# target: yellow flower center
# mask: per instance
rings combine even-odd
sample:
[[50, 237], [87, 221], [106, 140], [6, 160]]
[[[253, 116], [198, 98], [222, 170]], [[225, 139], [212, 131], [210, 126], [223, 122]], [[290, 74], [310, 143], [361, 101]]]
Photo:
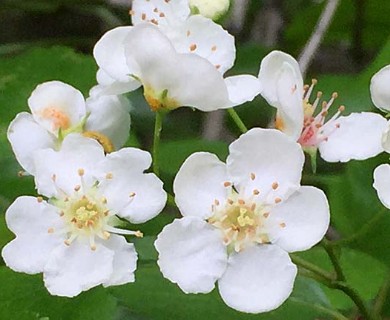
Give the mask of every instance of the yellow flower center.
[[[65, 194], [63, 190], [56, 185], [56, 177], [54, 174], [52, 179], [60, 194], [64, 194], [62, 198], [51, 200], [52, 204], [56, 206], [60, 211], [60, 215], [65, 221], [63, 230], [56, 230], [53, 228], [48, 228], [48, 233], [52, 233], [57, 232], [61, 234], [66, 234], [66, 239], [64, 243], [69, 246], [76, 238], [83, 238], [88, 241], [92, 250], [96, 250], [96, 246], [95, 237], [99, 238], [103, 240], [109, 239], [111, 233], [132, 235], [139, 237], [143, 237], [141, 231], [134, 231], [119, 229], [114, 226], [118, 220], [113, 212], [111, 212], [107, 206], [107, 199], [98, 193], [98, 186], [94, 185], [88, 188], [85, 184], [83, 177], [84, 173], [84, 169], [78, 169], [81, 184], [74, 187], [74, 191], [71, 195]], [[127, 205], [131, 203], [135, 196], [135, 193], [130, 193]], [[109, 180], [113, 179], [112, 173], [108, 173], [105, 178]], [[38, 200], [40, 203], [43, 199], [39, 197]]]
[[[212, 215], [207, 222], [221, 230], [225, 244], [229, 251], [234, 251], [239, 252], [249, 246], [255, 244], [264, 244], [271, 243], [270, 230], [276, 227], [282, 229], [286, 227], [286, 223], [278, 218], [273, 217], [271, 213], [272, 207], [283, 201], [274, 193], [279, 187], [278, 183], [274, 182], [269, 189], [266, 194], [261, 196], [260, 190], [256, 189], [253, 190], [251, 196], [243, 195], [243, 192], [236, 192], [232, 187], [232, 182], [225, 182], [224, 186], [229, 189], [229, 194], [225, 203], [221, 203], [216, 199], [212, 205]], [[250, 177], [251, 181], [256, 179], [256, 175], [251, 172]]]

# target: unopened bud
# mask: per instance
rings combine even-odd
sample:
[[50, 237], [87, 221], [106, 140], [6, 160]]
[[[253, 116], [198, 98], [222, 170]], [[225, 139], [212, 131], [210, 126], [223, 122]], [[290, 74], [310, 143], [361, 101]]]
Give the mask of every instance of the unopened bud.
[[190, 4], [191, 10], [193, 14], [200, 14], [204, 16], [213, 20], [217, 20], [227, 12], [229, 8], [230, 4], [230, 0], [190, 0]]

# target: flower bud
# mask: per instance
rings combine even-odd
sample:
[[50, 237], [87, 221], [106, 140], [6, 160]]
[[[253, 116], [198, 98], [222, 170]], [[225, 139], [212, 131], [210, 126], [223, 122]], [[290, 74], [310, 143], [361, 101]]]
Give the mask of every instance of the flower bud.
[[213, 20], [217, 20], [218, 19], [228, 11], [230, 4], [230, 0], [190, 0], [190, 4], [191, 10], [194, 14], [200, 14], [204, 16]]

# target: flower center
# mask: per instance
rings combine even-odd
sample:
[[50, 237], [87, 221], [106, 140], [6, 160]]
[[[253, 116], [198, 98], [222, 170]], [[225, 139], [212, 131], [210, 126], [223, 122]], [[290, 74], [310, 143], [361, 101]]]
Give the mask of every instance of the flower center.
[[65, 130], [69, 128], [71, 123], [69, 116], [61, 110], [57, 108], [53, 107], [46, 107], [48, 108], [43, 109], [41, 113], [42, 117], [51, 121], [52, 121], [52, 125], [54, 131], [60, 129]]
[[322, 106], [320, 111], [316, 116], [314, 114], [320, 102], [322, 96], [322, 92], [318, 92], [314, 102], [310, 104], [310, 97], [317, 82], [318, 81], [313, 78], [311, 86], [306, 85], [303, 99], [304, 121], [303, 129], [300, 137], [298, 141], [303, 147], [317, 147], [319, 143], [326, 141], [333, 132], [341, 126], [337, 121], [337, 120], [341, 113], [345, 110], [345, 106], [340, 106], [335, 114], [331, 118], [326, 121], [326, 118], [332, 105], [338, 94], [334, 91], [330, 100], [322, 102]]
[[144, 96], [152, 111], [167, 110], [172, 110], [178, 108], [179, 106], [178, 102], [168, 96], [168, 90], [164, 90], [161, 92], [157, 93], [149, 86], [144, 86]]
[[[73, 194], [68, 195], [56, 185], [57, 190], [60, 197], [51, 201], [59, 210], [61, 216], [65, 221], [63, 230], [54, 230], [54, 228], [49, 228], [48, 232], [52, 233], [56, 232], [67, 235], [64, 243], [69, 246], [74, 240], [78, 239], [81, 241], [88, 241], [92, 250], [96, 250], [96, 238], [106, 240], [110, 238], [111, 233], [131, 235], [142, 237], [141, 231], [134, 231], [119, 229], [114, 226], [118, 221], [114, 213], [111, 212], [107, 206], [107, 199], [99, 194], [98, 186], [96, 183], [91, 187], [86, 187], [83, 177], [84, 173], [84, 169], [79, 169], [78, 173], [80, 177], [80, 185], [75, 185]], [[132, 192], [129, 196], [129, 201], [126, 205], [132, 202], [136, 194]], [[112, 179], [112, 174], [107, 174], [107, 179]], [[56, 177], [54, 174], [52, 178], [55, 184]]]
[[[278, 197], [274, 197], [272, 193], [279, 187], [275, 181], [271, 187], [267, 194], [260, 199], [260, 190], [254, 189], [250, 197], [243, 195], [244, 191], [239, 193], [231, 188], [230, 194], [227, 198], [226, 202], [221, 204], [217, 199], [212, 206], [212, 211], [213, 215], [208, 219], [208, 223], [220, 229], [223, 235], [225, 245], [227, 246], [229, 251], [234, 251], [239, 252], [250, 245], [257, 244], [265, 244], [271, 242], [271, 237], [269, 233], [271, 229], [276, 223], [281, 228], [285, 228], [285, 222], [277, 221], [270, 216], [270, 212], [273, 206], [283, 201]], [[226, 188], [231, 186], [231, 182], [225, 182]], [[250, 174], [253, 179], [255, 179], [255, 174]]]

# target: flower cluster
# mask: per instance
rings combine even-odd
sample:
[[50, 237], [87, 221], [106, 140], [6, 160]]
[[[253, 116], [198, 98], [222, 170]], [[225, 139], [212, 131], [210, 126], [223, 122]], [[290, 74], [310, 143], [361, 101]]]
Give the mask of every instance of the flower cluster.
[[[147, 173], [153, 161], [148, 152], [135, 148], [125, 147], [130, 127], [130, 104], [124, 95], [142, 87], [145, 99], [156, 115], [185, 106], [204, 111], [231, 108], [252, 100], [260, 94], [277, 110], [274, 129], [253, 128], [231, 143], [226, 164], [210, 153], [202, 152], [194, 153], [184, 162], [174, 180], [175, 202], [182, 216], [165, 227], [154, 243], [159, 254], [158, 264], [164, 277], [175, 283], [186, 293], [209, 293], [218, 281], [220, 295], [227, 305], [242, 312], [255, 313], [270, 311], [280, 306], [291, 295], [298, 268], [291, 260], [289, 253], [310, 249], [324, 237], [330, 222], [329, 206], [325, 193], [318, 188], [300, 185], [305, 151], [315, 154], [318, 148], [322, 158], [330, 162], [368, 159], [385, 150], [390, 152], [390, 126], [384, 117], [374, 113], [364, 112], [341, 116], [345, 109], [342, 105], [328, 118], [338, 93], [333, 93], [328, 101], [321, 102], [322, 92], [311, 99], [316, 81], [305, 87], [297, 61], [285, 52], [273, 51], [262, 60], [258, 77], [251, 75], [223, 76], [234, 64], [236, 51], [233, 37], [215, 21], [228, 10], [229, 1], [171, 0], [133, 0], [131, 14], [133, 26], [119, 27], [109, 31], [96, 43], [93, 54], [99, 69], [96, 76], [98, 84], [90, 90], [90, 96], [85, 100], [80, 91], [60, 81], [51, 81], [38, 85], [27, 101], [32, 114], [23, 111], [10, 123], [8, 137], [20, 166], [33, 177], [39, 196], [20, 196], [6, 211], [7, 226], [17, 236], [1, 250], [5, 263], [15, 271], [32, 274], [43, 273], [44, 282], [50, 294], [72, 297], [101, 284], [105, 287], [133, 282], [135, 278], [137, 255], [133, 244], [126, 241], [125, 235], [141, 237], [143, 232], [128, 230], [126, 222], [141, 224], [157, 216], [164, 208], [168, 196], [157, 173]], [[371, 89], [373, 102], [380, 109], [390, 111], [390, 97], [388, 87], [390, 70], [387, 66], [372, 78]], [[374, 185], [383, 203], [390, 208], [390, 164], [376, 168]]]

